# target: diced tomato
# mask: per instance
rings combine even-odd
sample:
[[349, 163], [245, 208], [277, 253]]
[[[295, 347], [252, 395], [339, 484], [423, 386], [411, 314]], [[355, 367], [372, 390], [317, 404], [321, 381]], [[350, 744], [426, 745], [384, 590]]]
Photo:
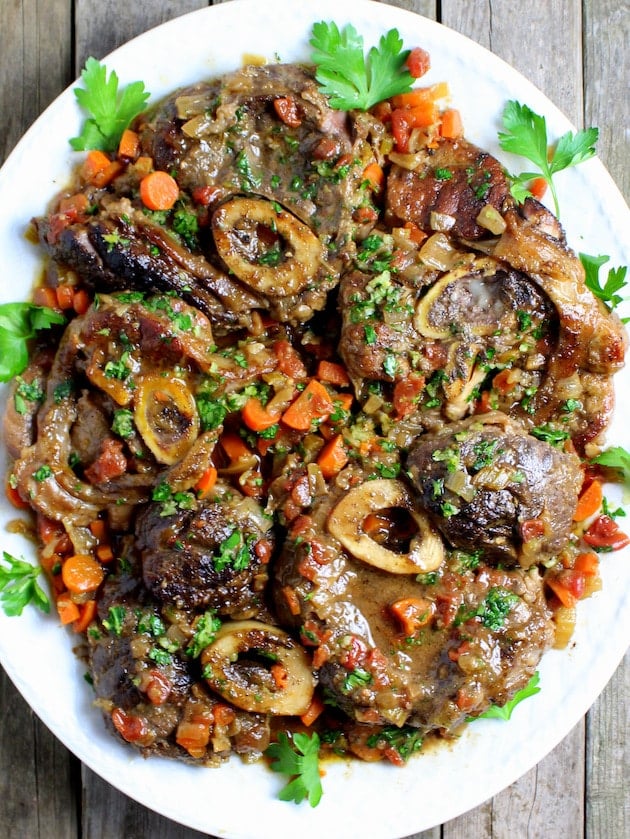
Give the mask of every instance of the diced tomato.
[[172, 686], [170, 681], [164, 673], [157, 669], [153, 669], [148, 673], [149, 679], [145, 692], [152, 705], [161, 705], [166, 702], [171, 692]]
[[111, 713], [112, 723], [120, 735], [128, 742], [135, 742], [145, 738], [148, 732], [146, 722], [143, 718], [127, 714], [122, 708], [115, 708]]
[[543, 520], [539, 519], [530, 519], [521, 523], [521, 535], [524, 542], [527, 542], [535, 538], [539, 538], [545, 534], [545, 525]]
[[409, 117], [409, 112], [404, 109], [400, 108], [392, 111], [391, 116], [392, 131], [396, 145], [396, 150], [401, 153], [408, 153], [411, 130], [411, 121]]
[[593, 522], [583, 536], [585, 542], [595, 548], [606, 548], [610, 550], [618, 550], [623, 548], [630, 544], [630, 538], [621, 530], [616, 522], [610, 517], [606, 515], [601, 515]]
[[279, 118], [289, 127], [299, 127], [302, 121], [296, 100], [290, 96], [285, 97], [279, 97], [273, 100], [274, 109]]
[[393, 405], [399, 418], [404, 417], [413, 412], [417, 407], [419, 397], [424, 387], [425, 381], [424, 377], [415, 373], [411, 373], [406, 379], [398, 381], [394, 387], [393, 398]]
[[295, 348], [286, 340], [277, 340], [272, 347], [278, 361], [278, 369], [287, 376], [296, 379], [306, 378], [307, 372], [303, 362]]
[[430, 55], [427, 51], [420, 47], [415, 47], [410, 52], [405, 62], [411, 76], [417, 79], [426, 74], [430, 68]]

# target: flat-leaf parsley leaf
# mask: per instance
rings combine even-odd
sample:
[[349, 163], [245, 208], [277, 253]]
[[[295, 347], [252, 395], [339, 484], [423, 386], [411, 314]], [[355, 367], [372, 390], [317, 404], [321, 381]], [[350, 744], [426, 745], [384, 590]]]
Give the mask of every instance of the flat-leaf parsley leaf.
[[516, 200], [522, 202], [530, 193], [526, 185], [532, 180], [542, 176], [549, 186], [554, 202], [556, 216], [559, 216], [559, 204], [553, 177], [557, 172], [587, 160], [595, 155], [595, 146], [598, 136], [598, 129], [593, 127], [573, 133], [567, 132], [559, 138], [551, 154], [549, 154], [549, 143], [545, 117], [537, 114], [526, 105], [510, 99], [506, 105], [502, 115], [505, 132], [499, 132], [498, 139], [502, 149], [524, 157], [538, 167], [537, 172], [526, 172], [512, 178], [512, 193]]
[[42, 570], [40, 566], [34, 566], [23, 559], [18, 559], [3, 551], [3, 561], [8, 564], [8, 569], [0, 565], [0, 598], [4, 612], [8, 616], [21, 616], [24, 607], [31, 602], [47, 614], [50, 610], [50, 600], [36, 581]]
[[123, 132], [133, 118], [143, 111], [150, 95], [141, 81], [132, 82], [119, 92], [119, 78], [114, 70], [108, 76], [106, 67], [93, 57], [89, 57], [81, 74], [85, 88], [76, 87], [74, 91], [77, 101], [91, 116], [84, 121], [80, 135], [69, 140], [70, 144], [74, 150], [100, 149], [106, 151], [116, 151]]
[[509, 720], [515, 707], [525, 699], [539, 693], [541, 689], [539, 686], [540, 677], [537, 671], [531, 678], [526, 687], [516, 692], [513, 698], [507, 702], [502, 706], [492, 705], [483, 713], [475, 719], [493, 718]]
[[287, 775], [292, 778], [286, 786], [282, 788], [279, 794], [280, 800], [301, 803], [306, 797], [313, 808], [320, 802], [323, 793], [319, 771], [319, 754], [320, 740], [318, 735], [314, 732], [311, 736], [300, 732], [292, 734], [292, 743], [286, 733], [282, 732], [278, 734], [278, 742], [270, 745], [265, 753], [272, 760], [271, 767], [273, 771]]
[[608, 255], [600, 255], [596, 256], [583, 253], [578, 254], [585, 271], [585, 284], [595, 296], [603, 300], [612, 310], [625, 299], [617, 293], [627, 286], [626, 276], [627, 272], [627, 266], [620, 266], [608, 269], [608, 274], [603, 286], [599, 278], [599, 269], [611, 259]]
[[394, 95], [410, 91], [414, 80], [405, 63], [410, 51], [402, 49], [403, 43], [398, 30], [392, 29], [380, 38], [378, 47], [372, 46], [365, 58], [363, 38], [350, 23], [340, 30], [335, 23], [322, 21], [313, 25], [310, 43], [313, 48], [312, 60], [316, 67], [316, 78], [324, 94], [329, 97], [329, 104], [333, 109], [347, 110], [354, 109], [367, 110], [375, 104]]
[[56, 324], [65, 324], [65, 316], [51, 308], [38, 306], [34, 304], [17, 302], [0, 305], [0, 381], [8, 381], [23, 372], [28, 363], [28, 343], [35, 335], [37, 331], [48, 328]]

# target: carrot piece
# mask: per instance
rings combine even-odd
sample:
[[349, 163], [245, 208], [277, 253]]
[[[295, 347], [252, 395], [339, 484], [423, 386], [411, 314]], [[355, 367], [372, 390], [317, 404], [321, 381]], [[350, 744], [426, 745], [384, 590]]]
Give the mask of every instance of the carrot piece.
[[90, 298], [88, 292], [84, 289], [80, 289], [75, 291], [73, 299], [73, 308], [77, 315], [81, 315], [86, 313], [90, 305]]
[[123, 171], [124, 167], [120, 161], [114, 160], [104, 169], [95, 174], [92, 180], [93, 185], [99, 188], [105, 187], [110, 183]]
[[493, 388], [502, 394], [507, 394], [515, 387], [516, 381], [513, 377], [514, 371], [509, 368], [505, 368], [495, 375], [492, 382]]
[[292, 586], [286, 586], [282, 587], [282, 593], [289, 609], [291, 615], [297, 616], [300, 612], [300, 606], [299, 599], [295, 590]]
[[317, 463], [325, 479], [330, 479], [340, 472], [349, 460], [349, 456], [344, 446], [343, 438], [341, 434], [337, 434], [326, 443], [321, 450], [317, 458]]
[[214, 721], [216, 725], [223, 726], [229, 726], [235, 721], [235, 712], [231, 707], [222, 704], [218, 704], [213, 708]]
[[581, 494], [579, 497], [573, 517], [573, 521], [581, 522], [595, 514], [601, 507], [603, 499], [603, 494], [601, 482], [597, 480], [593, 480]]
[[107, 544], [103, 544], [96, 547], [96, 555], [99, 561], [105, 564], [112, 561], [114, 558], [114, 554], [111, 546]]
[[105, 521], [101, 519], [96, 519], [89, 523], [89, 529], [92, 534], [99, 543], [107, 540], [107, 530]]
[[103, 580], [105, 575], [104, 571], [100, 564], [92, 557], [88, 555], [75, 554], [64, 561], [61, 573], [63, 581], [67, 589], [73, 593], [84, 593], [96, 590]]
[[140, 196], [142, 201], [147, 208], [151, 210], [169, 210], [173, 207], [179, 196], [179, 188], [177, 183], [171, 175], [163, 171], [159, 170], [149, 174], [142, 179], [140, 183]]
[[594, 576], [598, 574], [599, 570], [599, 557], [593, 552], [585, 552], [578, 555], [575, 560], [574, 566], [574, 570], [578, 571], [586, 576]]
[[416, 224], [413, 222], [409, 221], [404, 224], [404, 230], [409, 231], [409, 238], [412, 243], [416, 244], [420, 244], [427, 238], [427, 234]]
[[96, 600], [90, 600], [82, 604], [79, 609], [80, 613], [79, 618], [73, 622], [73, 629], [75, 633], [81, 633], [85, 632], [94, 619], [96, 612]]
[[321, 381], [341, 387], [349, 386], [351, 382], [345, 367], [341, 364], [323, 359], [319, 362], [317, 370], [317, 378]]
[[451, 108], [446, 110], [442, 115], [440, 130], [441, 136], [447, 139], [457, 139], [463, 136], [463, 123], [459, 110]]
[[140, 149], [140, 139], [138, 133], [130, 129], [125, 129], [122, 134], [119, 144], [117, 154], [119, 158], [128, 159], [135, 159]]
[[394, 95], [390, 100], [394, 109], [400, 108], [409, 109], [415, 107], [422, 106], [428, 103], [432, 104], [436, 98], [433, 87], [420, 87], [405, 93]]
[[247, 400], [241, 411], [241, 416], [245, 425], [253, 431], [258, 432], [263, 431], [271, 427], [277, 423], [279, 419], [279, 414], [268, 412], [262, 404], [259, 399], [252, 397]]
[[325, 387], [317, 379], [312, 379], [298, 397], [286, 410], [282, 416], [282, 422], [294, 430], [303, 431], [309, 431], [314, 421], [327, 419], [334, 409], [334, 404], [331, 397]]
[[21, 497], [17, 489], [13, 487], [6, 481], [5, 487], [6, 497], [13, 506], [18, 509], [28, 509], [31, 505]]
[[57, 287], [56, 292], [57, 304], [58, 308], [65, 310], [73, 308], [74, 289], [71, 285], [63, 284]]
[[287, 669], [282, 663], [275, 663], [270, 668], [270, 672], [276, 686], [280, 690], [284, 690], [288, 687], [289, 674]]
[[546, 193], [548, 186], [546, 179], [541, 177], [540, 178], [536, 178], [530, 182], [529, 186], [529, 190], [534, 198], [541, 201]]
[[564, 607], [575, 607], [578, 598], [565, 586], [557, 579], [551, 578], [545, 581], [549, 587], [553, 592]]
[[406, 109], [408, 124], [413, 128], [419, 128], [431, 126], [438, 121], [438, 111], [434, 102], [428, 102]]
[[54, 289], [47, 286], [41, 286], [36, 288], [33, 295], [33, 302], [35, 305], [58, 309], [58, 304], [56, 292]]
[[382, 167], [377, 162], [373, 162], [365, 168], [363, 175], [363, 182], [367, 181], [372, 189], [378, 192], [382, 188], [384, 181], [384, 173]]
[[426, 598], [414, 597], [408, 597], [396, 601], [389, 606], [389, 610], [399, 623], [403, 634], [407, 637], [412, 637], [420, 629], [428, 624], [432, 619], [434, 607], [432, 602]]
[[68, 222], [72, 223], [78, 221], [83, 221], [89, 206], [89, 202], [88, 198], [85, 194], [80, 192], [73, 195], [62, 198], [59, 203], [58, 212], [67, 218]]
[[81, 177], [87, 182], [93, 184], [95, 176], [100, 172], [105, 171], [112, 161], [103, 151], [95, 149], [88, 152], [81, 168]]
[[80, 611], [78, 606], [73, 602], [69, 596], [65, 595], [62, 595], [57, 599], [56, 604], [57, 610], [62, 624], [67, 625], [74, 622], [80, 618]]
[[253, 453], [238, 434], [231, 432], [224, 432], [221, 436], [219, 440], [221, 446], [230, 461], [236, 461], [244, 457], [250, 456]]
[[301, 722], [307, 727], [312, 725], [315, 721], [323, 712], [325, 708], [323, 701], [319, 696], [314, 695], [309, 706], [305, 712], [305, 713], [300, 716]]
[[196, 484], [194, 488], [198, 498], [203, 499], [207, 497], [212, 491], [216, 483], [217, 477], [217, 470], [214, 466], [209, 466]]

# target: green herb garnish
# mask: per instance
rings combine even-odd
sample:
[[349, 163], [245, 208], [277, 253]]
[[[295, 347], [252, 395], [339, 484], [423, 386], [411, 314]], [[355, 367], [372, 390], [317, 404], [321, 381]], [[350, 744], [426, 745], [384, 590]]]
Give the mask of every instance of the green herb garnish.
[[593, 127], [573, 133], [568, 132], [561, 136], [556, 143], [553, 152], [549, 154], [549, 143], [545, 117], [535, 113], [529, 107], [514, 100], [509, 100], [505, 106], [502, 117], [505, 131], [498, 134], [499, 143], [502, 149], [524, 157], [538, 167], [538, 171], [524, 173], [511, 177], [512, 183], [511, 191], [514, 198], [521, 203], [530, 194], [527, 184], [532, 180], [541, 177], [547, 182], [553, 198], [556, 216], [559, 216], [559, 204], [553, 177], [556, 173], [587, 160], [595, 155], [595, 146], [598, 136], [598, 129]]
[[293, 801], [298, 804], [307, 799], [312, 807], [318, 806], [323, 793], [319, 771], [319, 754], [320, 740], [317, 734], [294, 733], [291, 739], [283, 732], [279, 732], [278, 737], [278, 742], [270, 745], [265, 753], [272, 760], [271, 767], [273, 771], [290, 776], [291, 780], [279, 793], [279, 799], [285, 801]]
[[526, 687], [516, 692], [513, 698], [507, 702], [502, 706], [492, 705], [484, 712], [474, 719], [494, 718], [497, 719], [509, 720], [515, 707], [525, 699], [539, 693], [541, 689], [538, 685], [540, 680], [539, 674], [537, 671], [531, 678]]
[[80, 135], [68, 141], [74, 150], [100, 149], [106, 151], [116, 151], [122, 134], [133, 118], [143, 111], [150, 95], [141, 81], [132, 82], [119, 93], [119, 78], [114, 70], [107, 76], [107, 68], [93, 57], [89, 57], [81, 74], [85, 88], [76, 87], [74, 92], [79, 105], [91, 115], [83, 124]]
[[615, 268], [610, 268], [606, 280], [602, 286], [599, 277], [599, 269], [611, 258], [607, 255], [594, 256], [579, 252], [579, 257], [585, 271], [585, 284], [595, 296], [603, 300], [612, 310], [625, 299], [617, 293], [627, 286], [626, 276], [627, 272], [627, 266], [619, 266]]
[[311, 58], [316, 67], [316, 78], [324, 94], [329, 97], [329, 105], [335, 109], [346, 110], [355, 109], [366, 110], [391, 96], [410, 91], [415, 80], [404, 65], [410, 51], [402, 49], [403, 43], [398, 30], [392, 29], [380, 38], [378, 47], [372, 46], [365, 58], [363, 38], [350, 23], [340, 30], [335, 23], [322, 21], [313, 25], [310, 43], [313, 48]]
[[28, 343], [38, 331], [52, 327], [53, 325], [66, 323], [62, 314], [50, 308], [38, 306], [30, 303], [8, 303], [0, 305], [0, 381], [6, 382], [24, 371], [28, 364], [29, 357], [28, 350]]
[[0, 565], [0, 599], [4, 611], [7, 616], [20, 616], [25, 606], [32, 603], [47, 614], [50, 610], [50, 600], [36, 581], [42, 570], [40, 566], [34, 566], [23, 559], [18, 559], [3, 550], [2, 558], [9, 568]]

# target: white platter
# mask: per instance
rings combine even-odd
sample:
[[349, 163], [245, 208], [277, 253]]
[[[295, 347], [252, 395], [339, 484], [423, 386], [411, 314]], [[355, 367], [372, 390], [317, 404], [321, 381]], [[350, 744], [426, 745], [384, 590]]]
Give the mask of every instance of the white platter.
[[[360, 836], [364, 839], [395, 839], [441, 824], [493, 796], [542, 759], [584, 714], [607, 683], [630, 641], [630, 563], [626, 552], [602, 556], [603, 591], [580, 604], [578, 627], [569, 650], [547, 654], [540, 667], [542, 692], [518, 707], [509, 723], [489, 720], [473, 723], [456, 743], [421, 754], [404, 769], [378, 764], [338, 761], [326, 767], [323, 799], [317, 808], [280, 802], [276, 795], [285, 781], [262, 765], [246, 766], [236, 759], [218, 770], [199, 769], [156, 758], [145, 760], [106, 733], [99, 713], [91, 707], [91, 692], [82, 677], [84, 669], [71, 652], [74, 639], [51, 618], [28, 608], [21, 618], [8, 618], [0, 611], [0, 660], [30, 706], [69, 749], [106, 780], [151, 809], [197, 830], [228, 839], [276, 839], [284, 837]], [[431, 53], [432, 67], [426, 83], [445, 80], [451, 85], [453, 104], [461, 110], [468, 139], [498, 156], [512, 170], [524, 165], [499, 151], [496, 137], [505, 100], [515, 98], [547, 117], [551, 139], [572, 128], [564, 116], [529, 82], [485, 49], [440, 25], [388, 5], [357, 0], [263, 0], [235, 0], [180, 17], [128, 43], [104, 59], [109, 69], [115, 68], [124, 84], [142, 78], [155, 100], [180, 85], [235, 69], [247, 53], [285, 61], [309, 59], [308, 39], [313, 21], [353, 22], [370, 46], [389, 28], [397, 26], [407, 47], [421, 45]], [[0, 208], [0, 303], [26, 298], [41, 268], [41, 253], [23, 237], [28, 222], [66, 182], [70, 168], [78, 158], [66, 141], [79, 132], [82, 118], [70, 88], [47, 109], [18, 145], [0, 172]], [[563, 222], [573, 249], [611, 256], [611, 265], [630, 264], [630, 212], [602, 164], [596, 159], [556, 176]], [[610, 444], [630, 445], [630, 431], [621, 419], [630, 406], [629, 374], [622, 372], [617, 381], [617, 409], [609, 437]], [[16, 512], [5, 503], [0, 504], [1, 548], [34, 560], [34, 550], [27, 541], [4, 530]], [[0, 468], [6, 469], [6, 453], [0, 453]]]

